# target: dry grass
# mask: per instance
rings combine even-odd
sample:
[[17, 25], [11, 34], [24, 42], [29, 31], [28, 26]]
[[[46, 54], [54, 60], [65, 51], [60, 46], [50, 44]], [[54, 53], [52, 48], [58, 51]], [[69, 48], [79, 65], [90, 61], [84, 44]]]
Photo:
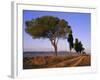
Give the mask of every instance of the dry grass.
[[77, 65], [80, 66], [86, 66], [84, 65], [90, 66], [91, 64], [91, 57], [89, 55], [85, 55], [81, 62]]
[[86, 55], [85, 53], [85, 55], [71, 56], [41, 56], [33, 57], [31, 58], [27, 57], [23, 59], [23, 68], [26, 69], [31, 69], [44, 68], [48, 68], [63, 67], [69, 67], [84, 66], [90, 66], [91, 64], [90, 65], [91, 61], [90, 55]]

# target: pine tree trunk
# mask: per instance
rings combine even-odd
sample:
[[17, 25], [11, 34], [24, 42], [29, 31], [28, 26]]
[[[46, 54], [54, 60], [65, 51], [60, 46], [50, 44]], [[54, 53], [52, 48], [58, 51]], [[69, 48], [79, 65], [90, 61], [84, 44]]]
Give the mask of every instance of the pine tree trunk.
[[54, 45], [55, 54], [57, 57], [57, 52], [58, 54], [57, 49], [57, 45]]
[[57, 49], [57, 43], [51, 39], [50, 38], [51, 43], [54, 48], [55, 54], [56, 57], [58, 52]]

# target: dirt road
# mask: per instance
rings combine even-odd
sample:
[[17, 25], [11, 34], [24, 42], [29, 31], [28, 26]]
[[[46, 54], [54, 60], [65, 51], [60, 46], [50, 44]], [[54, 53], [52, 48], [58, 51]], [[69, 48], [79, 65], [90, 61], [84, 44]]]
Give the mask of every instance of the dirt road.
[[62, 67], [66, 67], [66, 66], [70, 67], [74, 67], [80, 64], [81, 62], [82, 64], [82, 62], [85, 57], [86, 56], [80, 56], [76, 57], [72, 59], [67, 60], [62, 62], [60, 62], [56, 64], [49, 64], [48, 67], [50, 66], [51, 67], [60, 67], [58, 66]]

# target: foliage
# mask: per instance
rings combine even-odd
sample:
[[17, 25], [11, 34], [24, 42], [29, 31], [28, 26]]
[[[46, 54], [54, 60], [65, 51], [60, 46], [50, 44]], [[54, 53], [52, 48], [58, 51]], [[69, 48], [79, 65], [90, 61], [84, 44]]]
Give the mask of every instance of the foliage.
[[73, 36], [71, 31], [68, 36], [68, 41], [70, 50], [70, 52], [73, 47]]
[[78, 44], [79, 46], [79, 52], [81, 53], [85, 48], [84, 49], [82, 42], [81, 44], [81, 40]]
[[86, 48], [84, 48], [82, 43], [80, 43], [82, 42], [77, 40], [79, 39], [75, 39], [75, 41], [74, 48], [76, 52], [80, 52], [80, 53]]
[[56, 54], [57, 56], [57, 45], [59, 38], [61, 38], [65, 39], [68, 33], [71, 32], [71, 29], [69, 25], [68, 26], [68, 22], [63, 19], [60, 19], [56, 17], [52, 16], [41, 16], [43, 17], [39, 17], [35, 19], [29, 20], [31, 21], [26, 21], [26, 27], [25, 31], [35, 39], [36, 38], [48, 38], [53, 46]]

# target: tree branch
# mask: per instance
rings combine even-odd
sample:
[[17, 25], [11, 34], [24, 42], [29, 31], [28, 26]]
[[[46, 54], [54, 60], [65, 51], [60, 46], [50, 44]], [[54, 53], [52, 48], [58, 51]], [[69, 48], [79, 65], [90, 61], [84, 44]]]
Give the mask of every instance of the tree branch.
[[58, 44], [59, 38], [57, 38], [56, 44]]

